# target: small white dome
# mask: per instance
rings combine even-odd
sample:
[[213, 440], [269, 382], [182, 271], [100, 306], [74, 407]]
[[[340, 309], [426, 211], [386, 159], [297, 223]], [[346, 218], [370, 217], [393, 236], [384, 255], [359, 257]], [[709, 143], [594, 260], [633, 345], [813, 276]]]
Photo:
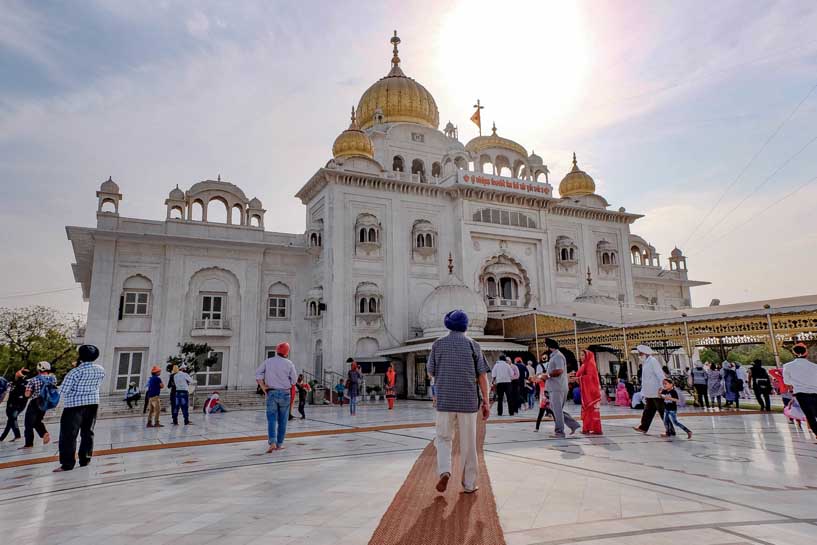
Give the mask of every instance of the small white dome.
[[482, 297], [476, 292], [466, 286], [453, 275], [449, 274], [447, 279], [430, 293], [423, 302], [420, 308], [419, 318], [424, 337], [438, 337], [447, 333], [444, 323], [444, 316], [452, 310], [459, 309], [464, 311], [469, 319], [469, 326], [467, 332], [472, 335], [484, 335], [484, 330], [487, 320], [487, 307]]
[[100, 187], [100, 191], [106, 193], [111, 193], [115, 194], [120, 192], [119, 186], [113, 181], [110, 176], [109, 179], [103, 182]]
[[532, 152], [528, 158], [528, 161], [530, 165], [534, 166], [538, 166], [543, 165], [543, 159], [532, 150]]
[[262, 208], [262, 202], [256, 197], [252, 198], [249, 203], [249, 208], [253, 208], [260, 209]]
[[169, 199], [172, 200], [184, 200], [185, 196], [183, 191], [179, 189], [178, 184], [175, 188], [170, 191], [169, 195]]

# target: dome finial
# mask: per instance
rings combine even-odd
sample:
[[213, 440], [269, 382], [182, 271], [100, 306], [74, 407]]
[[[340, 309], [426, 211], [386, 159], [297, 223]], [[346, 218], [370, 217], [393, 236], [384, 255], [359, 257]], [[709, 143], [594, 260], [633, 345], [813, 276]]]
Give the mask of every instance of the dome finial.
[[351, 109], [351, 118], [350, 129], [358, 129], [358, 126], [356, 118], [356, 114], [354, 104]]
[[590, 267], [588, 267], [587, 270], [587, 280], [586, 278], [587, 284], [588, 286], [592, 286], [592, 278], [590, 270]]
[[573, 157], [572, 161], [574, 169], [578, 168], [577, 165], [577, 159], [576, 154], [577, 153], [573, 152]]
[[397, 36], [397, 32], [395, 29], [393, 37], [389, 40], [393, 45], [393, 56], [391, 61], [392, 67], [387, 77], [403, 77], [405, 76], [399, 66], [401, 61], [399, 57], [398, 46], [401, 42], [400, 38]]
[[452, 275], [454, 267], [453, 262], [453, 257], [451, 253], [449, 253], [448, 260], [448, 265], [449, 275]]
[[496, 122], [493, 122], [492, 127], [492, 135], [494, 135], [494, 137], [497, 133], [497, 129], [495, 123]]

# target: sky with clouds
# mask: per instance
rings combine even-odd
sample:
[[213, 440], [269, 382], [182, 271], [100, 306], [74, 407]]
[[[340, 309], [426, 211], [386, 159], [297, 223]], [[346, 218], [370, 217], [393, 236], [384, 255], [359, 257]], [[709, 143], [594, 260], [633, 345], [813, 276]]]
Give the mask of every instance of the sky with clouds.
[[[464, 142], [477, 134], [468, 120], [477, 97], [486, 105], [482, 119], [544, 158], [555, 186], [568, 169], [573, 150], [611, 205], [647, 215], [632, 227], [666, 256], [676, 244], [687, 253], [692, 277], [713, 283], [693, 291], [695, 305], [717, 297], [724, 303], [813, 293], [817, 254], [817, 33], [817, 3], [800, 1], [640, 2], [452, 1], [428, 0], [367, 2], [183, 1], [132, 2], [101, 0], [71, 2], [0, 0], [0, 228], [4, 238], [4, 266], [0, 268], [0, 306], [48, 304], [73, 313], [85, 310], [71, 273], [72, 253], [64, 225], [94, 225], [98, 184], [112, 175], [123, 191], [122, 215], [162, 220], [167, 191], [220, 175], [265, 202], [267, 230], [302, 232], [305, 212], [293, 194], [330, 157], [333, 138], [348, 125], [348, 112], [366, 88], [389, 70], [391, 31], [398, 29], [403, 70], [433, 92], [442, 120], [457, 124]], [[60, 292], [20, 296], [52, 289]]]

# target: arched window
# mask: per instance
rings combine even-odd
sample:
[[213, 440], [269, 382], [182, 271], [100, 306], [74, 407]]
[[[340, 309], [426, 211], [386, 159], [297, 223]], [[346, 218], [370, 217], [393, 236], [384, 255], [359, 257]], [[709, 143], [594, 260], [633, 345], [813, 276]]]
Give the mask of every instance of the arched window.
[[359, 304], [359, 310], [360, 314], [362, 314], [366, 313], [367, 309], [367, 302], [366, 298], [361, 298]]
[[617, 260], [616, 255], [615, 253], [611, 253], [610, 256], [610, 263], [614, 265], [617, 264]]
[[515, 279], [507, 277], [500, 278], [500, 284], [501, 298], [505, 300], [516, 300], [518, 297], [518, 285]]
[[312, 233], [310, 236], [310, 244], [313, 246], [317, 246], [318, 244], [318, 238], [316, 233]]
[[370, 297], [368, 303], [368, 309], [370, 313], [377, 313], [378, 311], [377, 305], [377, 301], [374, 297]]
[[315, 301], [310, 301], [309, 303], [308, 312], [309, 316], [310, 316], [314, 317], [318, 315], [317, 306], [317, 302]]
[[434, 246], [433, 243], [433, 239], [431, 234], [427, 233], [425, 236], [425, 245], [430, 248]]
[[610, 254], [606, 252], [602, 254], [602, 263], [603, 265], [607, 265], [611, 264], [610, 259]]
[[268, 309], [268, 318], [275, 319], [285, 319], [289, 317], [289, 305], [290, 291], [287, 285], [277, 282], [269, 288]]
[[562, 261], [566, 261], [570, 260], [569, 248], [562, 248], [561, 251], [561, 259]]
[[150, 312], [150, 297], [152, 289], [152, 283], [147, 277], [140, 275], [135, 275], [126, 279], [123, 285], [123, 292], [121, 306], [121, 312], [123, 316], [148, 316]]
[[231, 225], [244, 225], [244, 210], [242, 206], [237, 204], [232, 207], [231, 212]]
[[217, 223], [227, 223], [228, 211], [228, 206], [226, 202], [220, 198], [212, 198], [207, 205], [207, 217], [206, 221]]
[[434, 162], [432, 165], [432, 176], [435, 177], [439, 177], [441, 176], [442, 170], [441, 166], [439, 162]]
[[394, 156], [393, 161], [393, 165], [392, 167], [393, 171], [403, 172], [404, 170], [404, 161], [402, 157], [398, 156]]
[[416, 241], [416, 246], [417, 248], [421, 248], [425, 247], [425, 240], [423, 235], [418, 233]]
[[179, 206], [175, 206], [171, 208], [170, 217], [172, 219], [180, 219], [178, 220], [184, 219], [183, 209]]
[[378, 241], [377, 238], [377, 231], [375, 228], [371, 227], [368, 231], [368, 242], [370, 242], [374, 243]]
[[575, 255], [575, 250], [574, 248], [570, 248], [569, 251], [569, 257], [571, 261], [575, 261], [576, 260]]
[[631, 246], [631, 253], [632, 263], [635, 265], [642, 265], [642, 257], [640, 249], [636, 246]]
[[488, 277], [486, 280], [486, 294], [489, 298], [493, 298], [497, 296], [497, 289], [496, 280], [492, 277]]
[[365, 228], [361, 228], [359, 232], [359, 242], [363, 243], [367, 242], [367, 234], [366, 236], [367, 231]]
[[101, 204], [100, 212], [116, 213], [116, 205], [114, 201], [110, 199], [104, 199]]
[[203, 221], [203, 202], [200, 200], [195, 200], [191, 205], [191, 214], [190, 219], [196, 221]]
[[250, 225], [254, 227], [260, 227], [261, 225], [261, 218], [259, 215], [255, 214], [251, 216], [250, 221]]

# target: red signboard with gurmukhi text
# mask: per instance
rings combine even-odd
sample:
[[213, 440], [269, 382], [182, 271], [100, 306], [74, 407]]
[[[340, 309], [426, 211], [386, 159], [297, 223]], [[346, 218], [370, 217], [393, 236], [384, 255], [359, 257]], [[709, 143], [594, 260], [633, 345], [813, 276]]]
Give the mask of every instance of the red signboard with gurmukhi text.
[[465, 173], [461, 171], [458, 174], [458, 183], [462, 183], [470, 185], [475, 185], [494, 189], [509, 190], [533, 194], [539, 194], [543, 196], [551, 196], [551, 188], [549, 184], [544, 184], [540, 183], [494, 176], [485, 174], [471, 173]]

